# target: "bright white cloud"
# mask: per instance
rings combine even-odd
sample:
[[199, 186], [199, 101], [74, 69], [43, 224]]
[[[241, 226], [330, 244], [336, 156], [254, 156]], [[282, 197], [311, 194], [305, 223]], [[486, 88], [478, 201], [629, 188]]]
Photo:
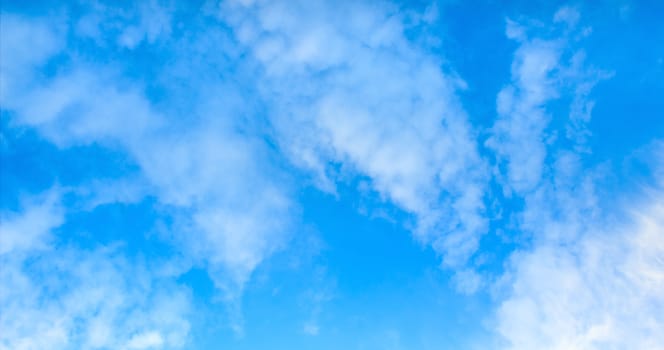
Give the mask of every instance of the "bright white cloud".
[[[238, 40], [251, 49], [263, 72], [261, 87], [280, 146], [294, 163], [317, 173], [319, 184], [331, 190], [338, 179], [329, 166], [335, 163], [369, 178], [377, 194], [415, 216], [415, 232], [418, 238], [433, 245], [449, 266], [463, 265], [476, 249], [480, 236], [487, 228], [482, 213], [486, 178], [466, 116], [454, 94], [464, 83], [442, 71], [441, 62], [413, 46], [404, 36], [402, 20], [391, 8], [350, 5], [351, 21], [339, 17], [343, 11], [327, 11], [332, 4], [294, 3], [250, 4], [223, 4], [223, 18], [235, 28]], [[41, 31], [28, 32], [28, 41], [44, 35], [48, 50], [36, 50], [20, 60], [13, 60], [13, 48], [3, 48], [3, 57], [9, 57], [25, 74], [14, 78], [3, 105], [17, 114], [15, 121], [37, 128], [43, 136], [61, 147], [96, 143], [126, 152], [141, 169], [141, 178], [135, 179], [149, 190], [133, 191], [126, 200], [135, 201], [137, 195], [155, 195], [161, 203], [175, 210], [174, 240], [194, 261], [208, 265], [211, 276], [229, 300], [236, 298], [257, 265], [286, 242], [293, 209], [286, 186], [270, 163], [269, 151], [261, 136], [243, 129], [241, 113], [235, 106], [210, 102], [227, 98], [213, 95], [218, 83], [198, 79], [200, 74], [186, 76], [188, 86], [199, 86], [199, 97], [185, 122], [171, 111], [153, 106], [145, 96], [141, 84], [118, 75], [118, 70], [73, 58], [72, 68], [59, 70], [51, 77], [40, 77], [37, 68], [65, 51], [64, 35], [77, 35], [105, 48], [114, 43], [131, 49], [145, 40], [148, 44], [170, 33], [170, 15], [148, 4], [134, 12], [96, 5], [69, 29], [42, 21], [17, 18], [4, 26], [3, 37], [11, 37], [22, 28], [45, 28]], [[172, 70], [164, 73], [182, 79], [177, 70], [192, 64], [188, 55], [176, 55]], [[196, 48], [198, 42], [182, 42], [182, 46]], [[210, 36], [201, 34], [200, 40], [209, 45]], [[124, 190], [133, 187], [122, 181]]]
[[550, 119], [544, 107], [547, 102], [559, 95], [557, 81], [553, 75], [560, 68], [561, 42], [538, 39], [529, 40], [523, 37], [523, 29], [516, 30], [517, 25], [508, 22], [508, 36], [521, 42], [521, 47], [516, 51], [512, 65], [512, 83], [501, 90], [497, 99], [498, 119], [494, 125], [492, 137], [487, 140], [487, 145], [495, 151], [500, 164], [505, 164], [508, 189], [522, 193], [532, 190], [538, 185], [542, 175], [546, 153], [545, 129]]
[[[486, 222], [482, 215], [485, 184], [484, 166], [478, 155], [473, 132], [454, 93], [465, 84], [443, 71], [441, 62], [409, 42], [404, 35], [404, 19], [388, 4], [366, 5], [355, 3], [292, 1], [257, 1], [248, 3], [228, 2], [221, 7], [221, 17], [232, 24], [238, 38], [252, 54], [264, 71], [261, 88], [270, 105], [270, 114], [280, 145], [294, 163], [312, 172], [320, 188], [334, 192], [334, 183], [349, 173], [368, 177], [373, 188], [380, 196], [413, 215], [416, 221], [414, 231], [419, 239], [432, 244], [450, 266], [463, 265], [476, 249], [480, 235], [486, 230]], [[341, 165], [342, 175], [337, 170], [336, 165]]]
[[661, 331], [664, 327], [664, 264], [661, 258], [664, 254], [664, 201], [662, 195], [643, 205], [633, 214], [633, 223], [619, 228], [599, 227], [590, 228], [580, 239], [569, 244], [557, 244], [553, 242], [539, 245], [532, 251], [514, 256], [510, 295], [501, 305], [498, 314], [498, 331], [509, 342], [508, 349], [659, 349], [664, 347], [664, 337]]
[[[584, 168], [585, 140], [593, 102], [588, 99], [590, 91], [597, 81], [608, 77], [606, 73], [585, 67], [583, 52], [571, 52], [570, 43], [565, 37], [548, 41], [528, 37], [529, 28], [508, 22], [508, 35], [520, 43], [512, 67], [512, 83], [503, 89], [498, 96], [498, 120], [487, 144], [496, 151], [499, 163], [505, 165], [505, 192], [514, 191], [524, 202], [524, 210], [517, 214], [519, 230], [530, 237], [530, 247], [512, 253], [505, 276], [497, 285], [501, 293], [495, 328], [504, 341], [503, 349], [664, 349], [664, 339], [659, 331], [664, 327], [664, 287], [662, 255], [664, 251], [664, 201], [660, 191], [630, 207], [635, 208], [628, 223], [603, 213], [596, 184], [606, 170]], [[547, 112], [548, 103], [560, 96], [565, 89], [571, 96], [570, 114], [561, 120], [566, 132], [560, 134], [550, 124], [554, 117]], [[573, 9], [566, 8], [555, 14], [554, 22], [564, 22], [567, 36], [580, 18]], [[664, 159], [655, 157], [655, 162], [661, 164]]]
[[[288, 181], [273, 162], [281, 151], [291, 163], [309, 173], [318, 187], [329, 192], [348, 177], [366, 179], [372, 192], [413, 216], [412, 231], [418, 239], [431, 245], [456, 272], [453, 281], [460, 292], [473, 293], [487, 283], [468, 263], [488, 226], [483, 203], [489, 180], [488, 168], [477, 151], [476, 136], [456, 95], [466, 84], [444, 68], [442, 61], [406, 38], [406, 21], [395, 7], [381, 3], [369, 5], [348, 2], [276, 1], [223, 1], [216, 16], [233, 30], [234, 38], [213, 28], [197, 32], [196, 38], [172, 38], [184, 53], [174, 53], [168, 67], [157, 73], [155, 85], [166, 83], [176, 101], [150, 101], [143, 82], [123, 76], [123, 67], [88, 62], [67, 47], [67, 38], [78, 38], [110, 50], [126, 52], [158, 43], [172, 33], [172, 13], [153, 2], [142, 4], [135, 10], [95, 5], [77, 21], [27, 19], [2, 13], [0, 46], [1, 102], [15, 123], [36, 128], [43, 137], [62, 148], [98, 144], [124, 153], [141, 170], [130, 178], [97, 183], [76, 193], [92, 196], [86, 208], [109, 202], [135, 202], [152, 195], [173, 220], [169, 240], [187, 256], [185, 265], [202, 264], [231, 307], [231, 327], [242, 332], [239, 296], [255, 268], [287, 242], [295, 209]], [[664, 341], [656, 331], [664, 327], [663, 201], [659, 193], [646, 201], [630, 223], [610, 228], [599, 209], [595, 178], [602, 172], [582, 168], [593, 102], [589, 95], [595, 83], [609, 75], [587, 66], [583, 52], [569, 45], [590, 31], [578, 30], [579, 12], [566, 6], [552, 18], [562, 35], [538, 37], [533, 29], [508, 20], [506, 34], [518, 44], [511, 68], [511, 80], [497, 95], [498, 118], [485, 145], [496, 154], [495, 174], [505, 193], [524, 201], [524, 210], [514, 215], [515, 228], [530, 239], [531, 246], [514, 254], [498, 287], [502, 292], [496, 327], [509, 349], [587, 349], [658, 348]], [[182, 348], [188, 336], [188, 294], [159, 269], [123, 256], [117, 246], [88, 249], [54, 245], [52, 230], [64, 223], [64, 211], [54, 193], [20, 213], [3, 214], [1, 225], [0, 349], [69, 348]], [[321, 333], [320, 313], [332, 292], [312, 288], [307, 300], [313, 308], [301, 331], [312, 336]], [[216, 81], [223, 56], [237, 54], [245, 61], [228, 70], [242, 72], [227, 81]], [[567, 116], [558, 124], [548, 106], [566, 93], [572, 102]], [[233, 89], [234, 79], [242, 80], [258, 93], [250, 100]], [[63, 59], [63, 68], [43, 75], [41, 69], [51, 60]], [[225, 43], [234, 41], [234, 52], [225, 52]], [[388, 339], [398, 344], [398, 331]], [[250, 110], [253, 102], [266, 110]]]
[[155, 331], [150, 331], [138, 334], [132, 337], [127, 344], [128, 349], [145, 349], [159, 347], [164, 343], [163, 339], [160, 333]]
[[[497, 97], [498, 118], [493, 127], [491, 136], [485, 144], [494, 151], [499, 167], [504, 168], [504, 190], [508, 193], [514, 191], [519, 195], [525, 195], [537, 188], [547, 171], [547, 156], [549, 147], [560, 144], [560, 140], [567, 140], [573, 144], [575, 151], [589, 151], [585, 143], [589, 133], [587, 127], [594, 103], [589, 97], [591, 90], [599, 80], [608, 78], [611, 74], [589, 67], [585, 62], [585, 53], [581, 50], [573, 51], [574, 38], [571, 31], [580, 16], [574, 8], [564, 8], [555, 14], [555, 22], [565, 22], [569, 26], [557, 37], [546, 39], [539, 37], [536, 30], [509, 20], [507, 22], [506, 36], [520, 44], [514, 55], [511, 70], [511, 82], [500, 91]], [[549, 104], [564, 95], [569, 89], [573, 92], [568, 121], [564, 120], [565, 130], [559, 130], [550, 127], [552, 118], [548, 110]]]

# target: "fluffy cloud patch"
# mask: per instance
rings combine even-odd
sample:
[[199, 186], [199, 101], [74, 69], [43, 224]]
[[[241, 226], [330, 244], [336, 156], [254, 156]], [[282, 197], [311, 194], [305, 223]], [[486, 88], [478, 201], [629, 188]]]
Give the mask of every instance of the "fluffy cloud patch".
[[[641, 201], [626, 223], [602, 211], [607, 198], [598, 189], [598, 179], [611, 171], [588, 160], [594, 85], [611, 75], [589, 65], [580, 44], [590, 32], [576, 9], [565, 6], [554, 15], [550, 24], [525, 25], [507, 19], [506, 35], [516, 46], [509, 78], [496, 97], [496, 121], [488, 131], [473, 128], [458, 95], [467, 85], [441, 57], [412, 39], [413, 28], [432, 20], [433, 9], [420, 16], [388, 2], [280, 1], [229, 1], [167, 7], [155, 1], [125, 6], [100, 3], [63, 5], [62, 17], [26, 17], [3, 12], [0, 24], [0, 103], [10, 131], [29, 128], [60, 150], [101, 149], [120, 155], [131, 168], [130, 174], [57, 190], [25, 204], [21, 212], [0, 214], [0, 271], [0, 349], [58, 348], [111, 348], [138, 349], [186, 347], [189, 336], [189, 294], [175, 279], [192, 267], [206, 269], [217, 294], [209, 298], [227, 302], [231, 328], [242, 334], [241, 297], [257, 268], [289, 242], [299, 214], [298, 195], [312, 185], [334, 195], [340, 187], [358, 182], [357, 194], [397, 208], [403, 225], [440, 255], [459, 292], [471, 294], [491, 283], [477, 266], [506, 252], [487, 239], [488, 252], [477, 252], [483, 233], [494, 229], [517, 246], [495, 286], [497, 293], [496, 331], [507, 349], [586, 349], [659, 348], [664, 341], [656, 331], [663, 328], [663, 203], [660, 189]], [[170, 271], [124, 253], [121, 245], [82, 248], [57, 236], [68, 211], [92, 210], [100, 204], [148, 202], [160, 222], [155, 244], [168, 243], [165, 249]], [[308, 341], [325, 338], [334, 288], [310, 286], [303, 299], [310, 307], [293, 328]], [[61, 203], [61, 193], [87, 198], [66, 209]], [[401, 345], [401, 330], [393, 330], [386, 339]], [[481, 157], [477, 141], [484, 132], [488, 137]]]
[[[13, 122], [34, 127], [46, 138], [62, 148], [98, 144], [127, 154], [140, 167], [140, 176], [135, 179], [143, 189], [138, 195], [154, 195], [177, 219], [178, 225], [173, 231], [174, 242], [197, 264], [209, 265], [211, 276], [230, 299], [237, 298], [256, 266], [286, 241], [293, 206], [287, 192], [287, 184], [280, 181], [277, 169], [272, 165], [268, 146], [260, 134], [253, 133], [242, 126], [242, 112], [223, 104], [224, 98], [207, 92], [224, 83], [219, 81], [200, 86], [199, 97], [187, 116], [179, 115], [176, 108], [156, 108], [146, 96], [144, 85], [117, 72], [123, 67], [78, 60], [65, 52], [64, 37], [67, 33], [84, 40], [95, 37], [89, 31], [63, 26], [60, 32], [52, 30], [58, 26], [49, 21], [12, 17], [6, 23], [3, 16], [3, 41], [27, 31], [25, 40], [44, 42], [48, 49], [36, 50], [15, 58], [16, 47], [23, 45], [12, 40], [3, 46], [2, 57], [8, 71], [17, 69], [25, 73], [20, 76], [9, 75], [10, 85], [3, 97], [3, 107], [15, 114]], [[111, 11], [106, 19], [103, 6], [84, 15], [80, 21], [94, 21], [100, 26], [139, 23], [140, 37], [151, 43], [170, 32], [168, 15], [147, 20], [153, 13], [144, 8]], [[47, 78], [39, 74], [41, 68], [59, 55], [65, 56], [62, 68]], [[99, 50], [109, 50], [114, 54], [129, 54], [111, 45], [127, 46], [127, 41], [117, 39], [121, 42], [99, 43]], [[124, 186], [132, 187], [128, 181], [123, 181]], [[173, 73], [165, 68], [164, 75]], [[124, 32], [115, 34], [126, 37]], [[160, 7], [159, 14], [166, 10]], [[201, 81], [190, 81], [194, 85]]]
[[[564, 22], [567, 26], [553, 25], [541, 34], [537, 29], [522, 25], [507, 19], [506, 36], [520, 44], [514, 54], [511, 69], [511, 82], [500, 91], [496, 100], [498, 116], [486, 145], [494, 151], [506, 193], [516, 192], [521, 197], [536, 189], [543, 179], [548, 176], [547, 171], [551, 158], [549, 150], [553, 148], [570, 149], [576, 152], [589, 152], [586, 143], [589, 133], [586, 125], [590, 120], [594, 102], [588, 98], [592, 89], [600, 80], [610, 77], [610, 73], [596, 69], [586, 63], [584, 51], [576, 47], [579, 36], [573, 35], [582, 30], [575, 27], [580, 15], [574, 8], [563, 8], [554, 15], [554, 23]], [[553, 117], [549, 109], [550, 104], [563, 97], [570, 97], [572, 101], [567, 118]], [[565, 128], [551, 127], [556, 118]]]
[[618, 229], [606, 227], [593, 228], [578, 240], [569, 245], [551, 243], [539, 245], [532, 251], [516, 255], [512, 262], [514, 269], [511, 273], [510, 297], [501, 304], [498, 313], [498, 331], [507, 340], [509, 349], [661, 349], [664, 343], [664, 337], [660, 331], [664, 326], [664, 263], [661, 258], [664, 254], [664, 202], [660, 196], [647, 202], [632, 214], [632, 224], [624, 224]]
[[354, 3], [289, 1], [271, 2], [259, 1], [247, 3], [230, 1], [221, 6], [221, 17], [231, 23], [239, 40], [252, 55], [264, 72], [260, 87], [270, 106], [269, 114], [275, 128], [277, 141], [293, 163], [311, 172], [320, 188], [334, 192], [335, 183], [349, 174], [367, 177], [374, 192], [415, 217], [414, 232], [418, 238], [433, 245], [449, 266], [462, 266], [477, 248], [479, 238], [487, 227], [482, 214], [484, 209], [483, 196], [486, 185], [485, 166], [478, 154], [472, 129], [455, 93], [465, 85], [452, 74], [445, 72], [441, 61], [409, 42], [405, 35], [405, 20], [392, 6], [381, 3], [371, 6]]
[[[505, 179], [504, 187], [505, 193], [513, 193], [524, 202], [524, 209], [515, 214], [520, 232], [528, 237], [529, 247], [514, 251], [507, 266], [507, 272], [497, 285], [501, 293], [496, 318], [496, 330], [504, 341], [501, 347], [508, 349], [659, 349], [663, 347], [664, 338], [660, 335], [664, 320], [661, 316], [664, 306], [663, 276], [664, 266], [661, 260], [664, 239], [663, 200], [660, 189], [628, 206], [635, 209], [611, 209], [618, 212], [629, 212], [627, 222], [608, 214], [600, 202], [603, 196], [598, 189], [599, 179], [609, 171], [604, 167], [584, 168], [584, 157], [589, 151], [585, 145], [588, 124], [593, 103], [588, 97], [594, 84], [610, 75], [585, 65], [583, 51], [574, 51], [568, 35], [579, 21], [579, 14], [571, 8], [564, 8], [555, 15], [554, 22], [566, 24], [562, 38], [546, 40], [526, 34], [532, 29], [508, 22], [507, 35], [520, 42], [512, 67], [512, 82], [499, 93], [497, 101], [499, 118], [487, 144], [496, 151], [498, 162]], [[549, 104], [563, 95], [571, 101], [568, 115], [550, 113]], [[654, 162], [661, 165], [662, 157], [654, 156]]]
[[56, 190], [42, 198], [36, 198], [17, 213], [4, 212], [0, 228], [2, 247], [0, 254], [0, 307], [2, 311], [0, 315], [0, 349], [38, 349], [121, 348], [162, 349], [181, 348], [187, 340], [189, 331], [189, 296], [187, 291], [176, 285], [171, 277], [144, 263], [131, 260], [122, 255], [120, 248], [112, 246], [86, 249], [56, 244], [57, 238], [53, 231], [64, 222], [64, 212]]

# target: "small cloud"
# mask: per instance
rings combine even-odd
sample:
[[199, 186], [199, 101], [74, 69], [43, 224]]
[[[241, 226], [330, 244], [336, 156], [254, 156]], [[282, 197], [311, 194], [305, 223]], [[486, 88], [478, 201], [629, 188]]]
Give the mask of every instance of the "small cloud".
[[156, 331], [150, 331], [142, 333], [133, 336], [129, 341], [127, 345], [128, 349], [147, 349], [162, 346], [164, 342], [162, 337], [160, 333]]
[[303, 327], [303, 332], [309, 335], [313, 336], [317, 336], [319, 333], [319, 326], [313, 323], [307, 322], [309, 323], [305, 323]]
[[479, 290], [483, 286], [483, 281], [482, 276], [475, 271], [470, 269], [464, 269], [466, 270], [457, 271], [454, 275], [452, 279], [455, 287], [458, 292], [468, 295], [473, 294]]
[[564, 6], [557, 11], [554, 16], [554, 23], [560, 23], [562, 22], [567, 24], [571, 28], [576, 26], [580, 19], [580, 15], [577, 9], [572, 7]]
[[45, 248], [48, 244], [51, 230], [61, 225], [64, 221], [64, 211], [60, 205], [60, 195], [56, 189], [31, 200], [20, 213], [0, 213], [0, 255], [14, 252], [31, 251]]
[[524, 27], [520, 24], [508, 18], [506, 21], [506, 31], [505, 33], [508, 38], [514, 40], [521, 41], [526, 39], [526, 32]]

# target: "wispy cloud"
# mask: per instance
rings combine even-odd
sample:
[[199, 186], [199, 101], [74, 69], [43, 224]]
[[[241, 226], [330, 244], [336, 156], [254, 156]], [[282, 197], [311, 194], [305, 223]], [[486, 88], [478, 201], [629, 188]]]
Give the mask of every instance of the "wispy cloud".
[[[7, 71], [16, 69], [24, 73], [19, 76], [7, 76], [11, 84], [3, 98], [3, 106], [16, 114], [15, 122], [37, 128], [44, 137], [63, 148], [82, 145], [99, 144], [126, 153], [140, 168], [139, 182], [148, 189], [134, 194], [155, 196], [175, 217], [178, 225], [173, 234], [173, 242], [196, 264], [204, 265], [228, 302], [235, 303], [254, 268], [287, 240], [287, 228], [294, 214], [286, 183], [280, 181], [278, 169], [271, 165], [269, 148], [260, 135], [245, 133], [233, 108], [225, 112], [206, 99], [215, 98], [203, 92], [209, 89], [215, 90], [215, 85], [200, 86], [203, 97], [188, 123], [179, 122], [180, 115], [158, 111], [145, 95], [145, 85], [116, 73], [123, 67], [100, 65], [94, 61], [79, 61], [79, 57], [69, 56], [64, 43], [66, 34], [79, 35], [80, 28], [64, 28], [58, 32], [50, 21], [10, 17], [6, 22], [3, 15], [3, 40], [27, 31], [24, 39], [45, 43], [48, 49], [27, 52], [21, 57], [15, 57], [12, 41], [3, 48], [3, 62], [9, 61]], [[71, 60], [71, 65], [49, 77], [40, 76], [39, 69], [50, 60], [63, 59]], [[106, 26], [110, 18], [97, 18], [105, 15], [101, 8], [89, 14]], [[112, 20], [126, 25], [129, 16], [124, 14]], [[127, 43], [121, 39], [118, 48], [111, 46], [110, 51], [124, 50]], [[152, 15], [139, 8], [138, 22], [146, 24], [139, 18]], [[155, 31], [168, 33], [165, 20]], [[152, 40], [151, 28], [144, 29], [146, 41]]]
[[[319, 190], [346, 204], [357, 196], [396, 215], [387, 219], [408, 230], [443, 265], [445, 277], [463, 294], [492, 289], [495, 305], [488, 307], [499, 348], [544, 349], [657, 348], [664, 340], [656, 331], [664, 327], [663, 200], [661, 182], [633, 196], [604, 192], [602, 178], [611, 175], [611, 165], [592, 160], [591, 118], [597, 97], [594, 88], [613, 73], [595, 67], [582, 47], [592, 33], [577, 7], [562, 7], [547, 22], [505, 19], [506, 41], [515, 46], [507, 81], [486, 94], [496, 98], [496, 119], [486, 131], [472, 124], [462, 97], [468, 85], [445, 58], [445, 41], [438, 38], [435, 51], [412, 37], [446, 11], [433, 6], [412, 12], [390, 2], [228, 0], [189, 4], [152, 1], [121, 5], [104, 2], [62, 4], [44, 14], [19, 15], [2, 11], [0, 25], [0, 105], [10, 131], [29, 129], [57, 152], [99, 147], [119, 155], [133, 169], [125, 174], [58, 186], [45, 193], [28, 195], [20, 208], [0, 211], [0, 349], [67, 348], [180, 348], [189, 346], [192, 308], [190, 291], [178, 281], [192, 267], [205, 269], [214, 287], [213, 300], [222, 300], [227, 308], [223, 326], [243, 334], [242, 298], [257, 269], [290, 243], [310, 202], [298, 202], [304, 191]], [[128, 253], [121, 243], [81, 245], [64, 230], [71, 214], [111, 204], [124, 205], [150, 202], [150, 215], [162, 219], [150, 243], [167, 246], [159, 261]], [[304, 287], [293, 331], [311, 341], [329, 336], [326, 313], [337, 300], [336, 271], [319, 268]], [[390, 348], [408, 347], [408, 332], [388, 326], [366, 330]], [[508, 249], [502, 270], [487, 272], [479, 265], [494, 250]], [[664, 160], [659, 142], [643, 152], [653, 165], [649, 171], [661, 178]], [[511, 246], [492, 241], [495, 232], [503, 232]], [[358, 211], [372, 214], [371, 205]]]
[[[595, 68], [586, 64], [584, 51], [578, 48], [578, 42], [589, 28], [578, 28], [579, 14], [576, 9], [564, 7], [554, 15], [554, 24], [544, 29], [520, 24], [507, 18], [506, 36], [519, 44], [514, 56], [511, 68], [511, 82], [500, 91], [496, 100], [498, 116], [486, 145], [494, 151], [500, 173], [504, 175], [504, 190], [508, 193], [514, 191], [519, 195], [524, 195], [537, 188], [543, 178], [547, 176], [547, 168], [551, 158], [550, 149], [569, 149], [573, 151], [589, 151], [586, 144], [589, 133], [587, 127], [594, 103], [588, 96], [597, 82], [610, 77], [610, 73]], [[551, 115], [548, 109], [551, 103], [571, 96], [572, 100], [567, 118]], [[566, 125], [562, 129], [557, 125]]]
[[349, 175], [369, 177], [371, 189], [415, 218], [414, 229], [417, 238], [432, 245], [442, 255], [446, 266], [464, 265], [477, 247], [479, 238], [486, 230], [483, 197], [486, 179], [485, 167], [478, 154], [472, 129], [455, 93], [465, 85], [451, 73], [446, 73], [441, 60], [409, 42], [405, 35], [405, 19], [389, 4], [368, 5], [330, 2], [258, 2], [229, 2], [222, 6], [221, 16], [231, 24], [239, 40], [262, 68], [261, 90], [270, 106], [269, 115], [276, 130], [276, 139], [294, 164], [310, 171], [320, 188], [334, 192], [335, 183]]
[[60, 202], [60, 190], [53, 190], [42, 197], [30, 199], [21, 211], [13, 213], [4, 212], [0, 226], [2, 241], [0, 256], [0, 306], [3, 311], [0, 315], [0, 349], [16, 349], [125, 348], [178, 348], [184, 345], [189, 333], [189, 296], [186, 290], [176, 285], [170, 276], [162, 274], [153, 266], [124, 257], [117, 247], [109, 246], [92, 249], [84, 249], [59, 243], [54, 230], [64, 222], [65, 211]]
[[[664, 308], [664, 278], [661, 257], [664, 252], [664, 216], [661, 193], [652, 198], [647, 198], [635, 205], [630, 222], [617, 225], [593, 225], [585, 228], [580, 238], [567, 244], [553, 241], [537, 244], [533, 250], [516, 255], [512, 261], [513, 269], [508, 277], [510, 282], [509, 297], [501, 303], [498, 313], [498, 331], [508, 342], [507, 349], [588, 349], [657, 348], [664, 343], [664, 339], [659, 331], [664, 325], [664, 319], [661, 315]], [[560, 222], [565, 228], [572, 229], [580, 223], [574, 222]]]
[[[512, 191], [525, 202], [523, 211], [518, 214], [520, 232], [530, 236], [530, 246], [512, 253], [506, 273], [498, 284], [500, 305], [497, 312], [496, 329], [504, 339], [503, 349], [594, 349], [656, 348], [663, 343], [657, 330], [662, 327], [661, 309], [663, 304], [661, 262], [656, 256], [661, 255], [664, 228], [661, 191], [623, 208], [613, 208], [610, 212], [629, 212], [629, 220], [624, 221], [610, 215], [599, 202], [604, 195], [596, 188], [607, 171], [601, 167], [585, 167], [585, 126], [589, 120], [593, 102], [588, 99], [591, 87], [609, 74], [586, 66], [582, 52], [573, 50], [575, 43], [568, 39], [580, 17], [572, 8], [564, 8], [555, 15], [554, 22], [564, 23], [564, 36], [559, 39], [543, 39], [528, 37], [526, 33], [532, 29], [508, 22], [508, 35], [519, 42], [512, 69], [513, 82], [501, 91], [498, 98], [499, 117], [488, 145], [495, 149], [500, 163], [504, 161], [505, 191]], [[551, 115], [546, 108], [553, 100], [563, 96], [572, 101], [569, 115]], [[655, 157], [653, 161], [659, 165], [663, 160]]]

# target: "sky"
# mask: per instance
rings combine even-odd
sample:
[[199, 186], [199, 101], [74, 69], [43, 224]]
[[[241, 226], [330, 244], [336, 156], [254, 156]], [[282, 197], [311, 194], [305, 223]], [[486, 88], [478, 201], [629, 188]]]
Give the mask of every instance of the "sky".
[[87, 1], [6, 1], [0, 5], [0, 350], [41, 349], [355, 349], [359, 350], [532, 349], [664, 349], [664, 22], [664, 2], [644, 0], [552, 1], [305, 1], [301, 0]]

